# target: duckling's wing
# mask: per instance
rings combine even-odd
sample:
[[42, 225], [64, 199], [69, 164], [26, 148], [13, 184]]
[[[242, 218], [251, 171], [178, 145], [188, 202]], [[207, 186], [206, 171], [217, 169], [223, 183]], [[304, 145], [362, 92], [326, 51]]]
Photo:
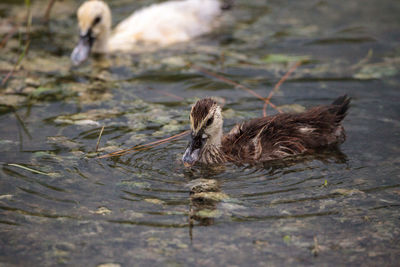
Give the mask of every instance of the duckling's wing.
[[118, 47], [129, 49], [138, 41], [155, 43], [161, 45], [166, 45], [178, 42], [187, 41], [194, 37], [201, 35], [208, 32], [213, 28], [216, 18], [221, 12], [221, 3], [217, 0], [186, 0], [182, 1], [169, 1], [158, 4], [154, 4], [148, 7], [139, 10], [123, 21], [116, 27], [110, 40], [110, 50], [118, 50]]
[[260, 142], [262, 137], [265, 135], [268, 128], [273, 117], [265, 117], [263, 118], [259, 118], [253, 119], [249, 121], [238, 124], [227, 134], [223, 138], [222, 143], [222, 147], [227, 157], [234, 161], [244, 162], [258, 160], [260, 157], [260, 151], [268, 150], [267, 145], [268, 147], [269, 142], [262, 144]]
[[319, 148], [337, 145], [345, 141], [345, 133], [343, 128], [340, 124], [341, 120], [345, 117], [350, 100], [349, 98], [345, 98], [341, 101], [332, 103], [331, 105], [315, 107], [302, 113], [294, 114], [290, 113], [286, 114], [279, 114], [271, 117], [257, 118], [237, 125], [223, 138], [223, 147], [225, 153], [239, 161], [265, 161], [299, 154]]

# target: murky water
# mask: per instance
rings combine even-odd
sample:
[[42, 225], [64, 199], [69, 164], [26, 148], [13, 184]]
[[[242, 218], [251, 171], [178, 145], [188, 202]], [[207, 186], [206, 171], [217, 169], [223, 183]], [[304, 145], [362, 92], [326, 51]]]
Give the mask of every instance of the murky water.
[[[80, 1], [60, 1], [53, 7], [50, 24], [40, 23], [47, 1], [38, 1], [32, 6], [33, 20], [30, 49], [21, 66], [0, 90], [0, 262], [4, 264], [50, 266], [56, 265], [93, 266], [112, 262], [124, 266], [151, 264], [176, 265], [336, 265], [340, 264], [397, 265], [400, 259], [400, 103], [400, 2], [394, 0], [306, 1], [236, 1], [235, 9], [225, 14], [221, 28], [190, 43], [176, 45], [166, 49], [93, 59], [80, 68], [70, 68], [69, 55], [77, 39], [74, 13]], [[261, 115], [263, 103], [248, 93], [190, 67], [196, 64], [249, 87], [265, 97], [294, 62], [307, 59], [273, 97], [273, 104], [295, 110], [329, 102], [346, 92], [354, 99], [344, 124], [348, 138], [339, 151], [255, 167], [227, 165], [224, 169], [184, 169], [180, 160], [188, 140], [181, 139], [144, 151], [139, 151], [119, 158], [96, 159], [94, 153], [99, 132], [106, 126], [99, 145], [101, 154], [161, 139], [188, 129], [188, 116], [191, 104], [200, 97], [217, 96], [224, 100], [225, 131], [239, 121]], [[23, 2], [1, 1], [0, 6], [0, 31], [2, 39], [18, 24], [25, 25], [26, 9]], [[3, 80], [18, 59], [26, 40], [25, 26], [7, 41], [0, 55], [0, 72]], [[139, 7], [156, 1], [120, 1], [111, 2], [115, 24]]]

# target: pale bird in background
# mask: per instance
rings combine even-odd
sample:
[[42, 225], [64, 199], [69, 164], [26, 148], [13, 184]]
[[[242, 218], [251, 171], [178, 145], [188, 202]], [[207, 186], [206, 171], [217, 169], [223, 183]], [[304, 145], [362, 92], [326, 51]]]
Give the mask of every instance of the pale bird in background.
[[105, 2], [98, 0], [85, 1], [77, 11], [78, 24], [80, 33], [80, 39], [78, 44], [74, 49], [71, 55], [71, 59], [74, 64], [78, 65], [88, 58], [91, 51], [99, 53], [104, 53], [116, 51], [126, 51], [133, 50], [135, 46], [138, 42], [149, 43], [164, 46], [180, 42], [184, 42], [211, 31], [218, 23], [218, 18], [223, 9], [227, 8], [226, 4], [216, 0], [192, 0], [170, 1], [149, 6], [137, 11], [117, 25], [113, 31], [111, 31], [111, 10]]

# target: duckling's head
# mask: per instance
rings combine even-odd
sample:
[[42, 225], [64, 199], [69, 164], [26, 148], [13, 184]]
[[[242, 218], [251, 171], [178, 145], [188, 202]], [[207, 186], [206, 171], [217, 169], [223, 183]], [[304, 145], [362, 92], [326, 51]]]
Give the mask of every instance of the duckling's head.
[[191, 135], [191, 139], [183, 156], [183, 162], [186, 167], [191, 166], [200, 159], [202, 154], [207, 148], [214, 147], [218, 148], [221, 144], [222, 134], [222, 129], [223, 121], [220, 107], [215, 100], [208, 98], [199, 100], [192, 108], [190, 113]]
[[79, 42], [71, 54], [71, 59], [74, 65], [78, 65], [87, 59], [92, 49], [97, 52], [105, 52], [108, 38], [111, 28], [111, 13], [109, 7], [105, 2], [98, 0], [90, 0], [92, 1], [87, 1], [81, 5], [77, 12], [78, 23], [80, 36]]

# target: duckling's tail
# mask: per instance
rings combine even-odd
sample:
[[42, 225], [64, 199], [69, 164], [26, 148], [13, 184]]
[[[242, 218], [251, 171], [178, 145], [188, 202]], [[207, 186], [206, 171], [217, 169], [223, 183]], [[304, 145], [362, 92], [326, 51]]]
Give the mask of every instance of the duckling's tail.
[[351, 101], [351, 98], [346, 95], [343, 95], [332, 102], [332, 106], [330, 109], [331, 112], [336, 114], [336, 122], [338, 123], [344, 119], [347, 114], [347, 110], [349, 109], [349, 105]]
[[232, 8], [234, 4], [234, 0], [223, 0], [220, 8], [224, 11], [232, 9]]

